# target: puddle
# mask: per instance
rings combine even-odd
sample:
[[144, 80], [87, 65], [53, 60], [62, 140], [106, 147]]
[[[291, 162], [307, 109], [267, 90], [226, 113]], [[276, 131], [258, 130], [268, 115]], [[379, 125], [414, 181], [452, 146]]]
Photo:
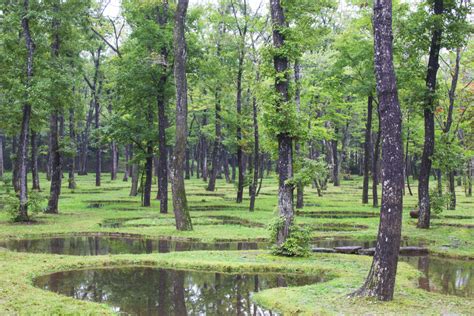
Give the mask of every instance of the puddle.
[[403, 256], [400, 260], [409, 263], [425, 274], [417, 280], [420, 288], [432, 292], [474, 298], [474, 262], [458, 260], [453, 260], [431, 256], [407, 257]]
[[89, 256], [113, 254], [132, 254], [155, 253], [163, 253], [177, 251], [210, 250], [247, 250], [264, 249], [268, 247], [268, 243], [258, 242], [227, 242], [207, 243], [188, 241], [181, 241], [166, 239], [145, 239], [129, 237], [105, 236], [94, 235], [92, 236], [73, 236], [57, 237], [38, 239], [13, 239], [0, 242], [0, 247], [6, 248], [12, 251], [21, 252], [62, 254], [67, 255]]
[[[419, 288], [429, 291], [452, 295], [467, 297], [474, 297], [474, 261], [453, 260], [445, 258], [438, 257], [431, 255], [423, 256], [400, 256], [400, 261], [407, 262], [416, 268], [425, 275], [419, 279]], [[329, 239], [327, 240], [318, 240], [312, 243], [315, 247], [326, 248], [357, 246], [365, 248], [375, 247], [377, 241], [359, 241], [347, 239]], [[424, 246], [421, 243], [415, 244], [406, 240], [401, 240], [401, 247], [416, 246]]]
[[40, 277], [35, 280], [35, 285], [40, 288], [58, 293], [78, 299], [109, 304], [115, 312], [121, 314], [144, 315], [277, 315], [279, 314], [261, 308], [252, 302], [251, 297], [253, 293], [269, 288], [289, 286], [299, 286], [323, 281], [322, 277], [313, 277], [293, 275], [267, 274], [230, 274], [175, 270], [146, 267], [122, 267], [114, 268], [60, 272]]

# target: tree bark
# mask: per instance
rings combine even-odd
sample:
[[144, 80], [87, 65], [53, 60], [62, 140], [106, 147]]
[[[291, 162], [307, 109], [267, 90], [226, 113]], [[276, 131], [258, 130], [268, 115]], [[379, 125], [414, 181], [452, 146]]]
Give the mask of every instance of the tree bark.
[[[301, 67], [297, 59], [294, 66], [295, 84], [295, 101], [298, 113], [300, 112], [301, 100], [300, 91], [301, 93], [301, 82], [300, 84], [301, 76]], [[296, 203], [296, 208], [301, 210], [304, 206], [304, 187], [302, 182], [298, 180], [296, 187], [297, 194]], [[301, 147], [300, 143], [296, 143], [295, 148], [297, 159], [302, 159], [301, 154]]]
[[379, 102], [382, 133], [382, 202], [379, 229], [375, 253], [370, 271], [365, 284], [354, 294], [375, 297], [380, 300], [388, 301], [393, 299], [394, 288], [396, 275], [400, 243], [403, 201], [403, 147], [401, 134], [402, 120], [397, 90], [395, 73], [393, 65], [392, 40], [392, 5], [391, 0], [376, 0], [374, 4], [374, 15], [373, 19], [374, 31], [374, 58], [377, 93]]
[[[287, 183], [293, 176], [293, 139], [288, 133], [282, 132], [277, 135], [278, 141], [278, 154], [279, 188], [278, 200], [279, 216], [282, 218], [283, 222], [278, 229], [276, 242], [278, 246], [284, 243], [290, 234], [290, 228], [292, 224], [294, 215], [293, 204], [293, 191], [294, 189], [292, 184]], [[279, 97], [276, 101], [275, 107], [279, 113], [283, 104], [289, 101], [289, 80], [287, 71], [288, 69], [288, 58], [283, 55], [275, 54], [273, 58], [275, 73], [276, 71], [275, 85], [275, 89]], [[273, 45], [277, 50], [282, 48], [285, 43], [285, 37], [281, 29], [287, 26], [280, 0], [271, 0], [270, 3], [271, 16], [273, 28]]]
[[184, 25], [188, 4], [188, 0], [178, 0], [175, 16], [174, 39], [174, 71], [176, 86], [176, 133], [174, 154], [173, 159], [172, 183], [173, 206], [175, 215], [176, 227], [179, 230], [192, 230], [192, 223], [187, 204], [183, 171], [187, 139], [187, 89], [186, 66], [186, 46]]
[[372, 160], [372, 146], [371, 139], [372, 127], [373, 97], [371, 93], [368, 97], [367, 108], [367, 118], [365, 131], [364, 154], [363, 185], [362, 204], [368, 204], [369, 196], [368, 197], [369, 186], [370, 168], [370, 164]]
[[[254, 159], [253, 176], [253, 180], [251, 185], [250, 196], [250, 202], [249, 211], [254, 211], [255, 207], [255, 203], [257, 191], [257, 187], [259, 175], [259, 165], [260, 157], [259, 150], [260, 152], [259, 145], [259, 140], [258, 117], [258, 112], [257, 101], [256, 96], [253, 96], [253, 118], [254, 140]], [[257, 72], [257, 80], [260, 78]]]
[[146, 207], [150, 207], [151, 205], [151, 193], [153, 174], [153, 146], [151, 142], [148, 142], [147, 147], [146, 157], [145, 170], [145, 182], [143, 190], [143, 206]]
[[378, 129], [374, 151], [372, 167], [372, 193], [373, 207], [378, 207], [378, 189], [377, 187], [379, 183], [379, 164], [380, 152], [381, 130], [381, 124], [380, 113], [379, 108], [377, 108], [378, 120]]
[[39, 174], [38, 169], [38, 145], [37, 134], [36, 132], [32, 130], [31, 133], [31, 161], [32, 183], [32, 189], [37, 191], [41, 191], [40, 186]]
[[129, 164], [130, 152], [130, 145], [126, 145], [125, 148], [125, 155], [124, 153], [125, 164], [123, 180], [124, 182], [128, 182], [130, 168]]
[[[421, 161], [418, 188], [418, 198], [419, 214], [417, 228], [430, 228], [430, 214], [429, 177], [430, 177], [432, 161], [431, 158], [434, 152], [434, 129], [434, 103], [436, 88], [436, 79], [439, 66], [439, 54], [441, 47], [442, 28], [436, 25], [433, 30], [431, 41], [426, 82], [427, 94], [424, 101], [424, 144], [422, 157]], [[443, 0], [434, 0], [434, 12], [435, 16], [441, 16], [443, 13]]]
[[[27, 174], [27, 163], [28, 143], [31, 113], [31, 105], [27, 95], [27, 99], [23, 105], [22, 114], [22, 119], [20, 132], [20, 136], [18, 144], [17, 161], [18, 193], [20, 205], [17, 217], [14, 219], [17, 221], [29, 221], [28, 210]], [[29, 0], [24, 0], [21, 22], [27, 52], [26, 69], [26, 88], [30, 87], [33, 76], [34, 43], [31, 37], [29, 22], [30, 17]]]
[[131, 167], [131, 173], [132, 181], [131, 185], [130, 196], [134, 197], [138, 195], [138, 191], [139, 173], [140, 173], [139, 166], [137, 163], [133, 163]]
[[4, 135], [2, 134], [0, 134], [0, 178], [4, 176]]
[[[337, 148], [338, 146], [338, 141], [336, 138], [335, 140], [331, 140], [331, 146], [333, 158], [333, 182], [334, 186], [340, 186], [340, 175], [339, 177], [340, 164], [338, 152]], [[337, 136], [337, 127], [335, 132]]]
[[211, 172], [209, 177], [209, 181], [208, 185], [206, 189], [208, 191], [215, 191], [215, 187], [218, 170], [219, 162], [219, 158], [221, 150], [221, 141], [222, 136], [221, 127], [221, 108], [220, 93], [220, 89], [216, 87], [215, 98], [215, 138], [213, 147], [212, 158], [212, 167]]
[[[47, 208], [45, 212], [51, 214], [58, 214], [59, 212], [58, 208], [59, 198], [61, 192], [62, 176], [62, 155], [60, 145], [61, 132], [60, 129], [60, 121], [62, 118], [60, 112], [62, 108], [62, 105], [58, 99], [54, 105], [50, 118], [50, 149], [51, 173], [50, 194]], [[60, 41], [59, 28], [60, 22], [55, 16], [52, 21], [52, 31], [53, 39], [51, 47], [51, 51], [52, 59], [57, 61], [59, 57]], [[57, 14], [59, 10], [59, 3], [55, 2], [53, 6], [53, 11]]]
[[[77, 151], [75, 150], [73, 155], [69, 158], [69, 167], [68, 184], [68, 188], [72, 190], [76, 189], [75, 172], [76, 164], [75, 160], [76, 154]], [[74, 115], [75, 117], [75, 113], [73, 108], [72, 107], [69, 111], [69, 137], [71, 142], [74, 143], [76, 139], [75, 120]]]

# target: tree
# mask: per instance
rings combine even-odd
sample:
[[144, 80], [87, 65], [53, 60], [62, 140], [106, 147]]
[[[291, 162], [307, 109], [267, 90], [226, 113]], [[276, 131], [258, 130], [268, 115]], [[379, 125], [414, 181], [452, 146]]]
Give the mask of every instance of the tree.
[[[279, 214], [283, 222], [278, 228], [276, 244], [278, 245], [284, 244], [290, 233], [290, 228], [293, 222], [294, 213], [293, 204], [293, 195], [294, 185], [288, 182], [293, 176], [293, 139], [291, 135], [288, 131], [282, 131], [277, 135], [278, 141], [278, 160], [279, 182], [278, 202]], [[275, 72], [275, 89], [277, 94], [274, 105], [278, 115], [284, 115], [285, 107], [291, 106], [289, 91], [288, 57], [283, 52], [285, 41], [284, 29], [287, 27], [283, 9], [279, 0], [270, 0], [271, 17], [273, 30], [273, 44], [276, 51], [273, 56], [273, 60]]]
[[179, 230], [192, 230], [192, 223], [188, 208], [184, 180], [184, 166], [186, 155], [187, 131], [187, 89], [186, 66], [186, 46], [184, 25], [189, 0], [178, 0], [175, 16], [174, 37], [174, 73], [176, 85], [176, 128], [175, 145], [173, 159], [172, 183], [173, 206], [175, 215], [176, 227]]
[[[439, 55], [441, 47], [441, 42], [442, 30], [441, 19], [435, 22], [432, 33], [428, 64], [428, 69], [426, 75], [426, 94], [423, 106], [424, 120], [424, 139], [423, 154], [421, 159], [420, 172], [418, 186], [418, 200], [419, 214], [417, 228], [429, 228], [430, 224], [430, 205], [429, 178], [431, 173], [432, 159], [434, 152], [435, 131], [434, 120], [434, 106], [437, 78], [437, 74], [439, 67]], [[443, 13], [443, 4], [444, 0], [434, 0], [434, 12], [435, 16], [441, 16]]]
[[402, 119], [398, 96], [395, 73], [393, 62], [392, 31], [392, 0], [376, 0], [374, 4], [374, 59], [377, 95], [379, 100], [382, 137], [382, 197], [379, 229], [374, 257], [370, 271], [365, 283], [354, 295], [373, 296], [380, 300], [387, 301], [393, 299], [394, 289], [401, 235], [401, 225], [403, 205], [403, 189], [404, 185], [403, 168], [403, 147], [401, 134], [402, 126]]
[[[15, 167], [18, 173], [18, 194], [20, 202], [18, 216], [14, 219], [17, 221], [29, 221], [28, 210], [27, 163], [27, 154], [31, 113], [31, 101], [29, 100], [30, 96], [27, 95], [23, 105], [21, 127], [18, 148], [16, 165]], [[30, 7], [29, 0], [23, 0], [23, 10], [21, 13], [22, 34], [25, 42], [27, 52], [26, 73], [26, 82], [25, 80], [26, 92], [31, 85], [31, 82], [33, 78], [33, 63], [35, 46], [30, 31]]]

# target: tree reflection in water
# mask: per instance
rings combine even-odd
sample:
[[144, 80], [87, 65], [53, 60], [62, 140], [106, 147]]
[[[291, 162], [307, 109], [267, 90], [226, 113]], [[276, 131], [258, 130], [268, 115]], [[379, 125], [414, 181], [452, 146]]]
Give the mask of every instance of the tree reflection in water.
[[82, 300], [107, 303], [116, 311], [137, 315], [275, 315], [271, 311], [265, 310], [254, 304], [251, 299], [252, 293], [265, 289], [283, 285], [293, 286], [309, 284], [322, 281], [323, 277], [309, 277], [290, 275], [262, 274], [258, 275], [243, 275], [182, 271], [144, 267], [115, 268], [90, 270], [81, 270], [55, 273], [38, 278], [34, 281], [38, 287]]

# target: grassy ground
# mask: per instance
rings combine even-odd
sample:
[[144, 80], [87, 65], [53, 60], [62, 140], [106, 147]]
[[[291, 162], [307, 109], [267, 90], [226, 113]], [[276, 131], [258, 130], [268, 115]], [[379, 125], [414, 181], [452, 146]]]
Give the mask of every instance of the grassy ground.
[[[303, 259], [276, 258], [264, 252], [194, 252], [146, 255], [126, 255], [91, 257], [81, 257], [40, 254], [23, 254], [0, 251], [0, 314], [66, 313], [97, 314], [110, 312], [106, 306], [78, 301], [34, 288], [31, 281], [35, 276], [49, 272], [80, 267], [125, 264], [142, 264], [194, 269], [234, 272], [274, 271], [308, 273], [325, 273], [331, 281], [299, 288], [279, 288], [264, 291], [255, 296], [256, 301], [268, 308], [280, 310], [288, 314], [305, 313], [327, 314], [342, 313], [360, 314], [389, 313], [428, 314], [452, 313], [469, 314], [474, 304], [466, 299], [426, 292], [416, 288], [417, 271], [405, 264], [401, 264], [397, 285], [396, 300], [390, 303], [378, 303], [364, 299], [350, 300], [345, 296], [361, 284], [370, 264], [370, 258], [359, 256], [316, 255]], [[187, 182], [187, 192], [194, 224], [194, 232], [179, 232], [175, 230], [172, 212], [167, 215], [159, 214], [158, 201], [153, 201], [151, 209], [140, 207], [140, 197], [128, 198], [129, 182], [103, 180], [103, 187], [95, 188], [93, 176], [78, 177], [78, 188], [73, 192], [64, 187], [60, 203], [60, 215], [41, 214], [36, 217], [37, 223], [29, 225], [9, 223], [6, 212], [0, 212], [0, 239], [86, 232], [115, 232], [160, 237], [192, 238], [207, 241], [230, 240], [265, 240], [269, 234], [265, 227], [275, 215], [277, 185], [274, 179], [265, 179], [254, 213], [247, 212], [248, 199], [241, 205], [234, 203], [235, 189], [233, 184], [225, 184], [221, 179], [216, 192], [205, 192], [205, 183], [194, 179]], [[378, 226], [378, 210], [360, 203], [361, 191], [361, 182], [359, 178], [349, 181], [343, 181], [340, 187], [329, 186], [323, 197], [318, 197], [314, 189], [307, 188], [305, 195], [307, 205], [301, 212], [329, 212], [353, 216], [337, 218], [299, 216], [296, 222], [312, 228], [313, 238], [348, 238], [362, 240], [375, 240]], [[409, 242], [426, 244], [432, 253], [455, 258], [474, 259], [474, 234], [472, 228], [462, 227], [473, 223], [474, 209], [474, 198], [466, 198], [458, 187], [458, 207], [456, 211], [447, 211], [433, 220], [433, 228], [426, 230], [416, 229], [416, 220], [410, 219], [408, 213], [416, 203], [416, 196], [405, 195], [403, 229], [403, 238]], [[122, 224], [120, 228], [104, 227], [103, 222], [113, 222], [118, 219]], [[374, 217], [355, 217], [362, 212], [377, 215]], [[242, 225], [234, 225], [238, 219], [245, 220]], [[48, 183], [43, 180], [42, 187], [47, 189]], [[451, 218], [454, 216], [462, 216], [471, 218]]]

